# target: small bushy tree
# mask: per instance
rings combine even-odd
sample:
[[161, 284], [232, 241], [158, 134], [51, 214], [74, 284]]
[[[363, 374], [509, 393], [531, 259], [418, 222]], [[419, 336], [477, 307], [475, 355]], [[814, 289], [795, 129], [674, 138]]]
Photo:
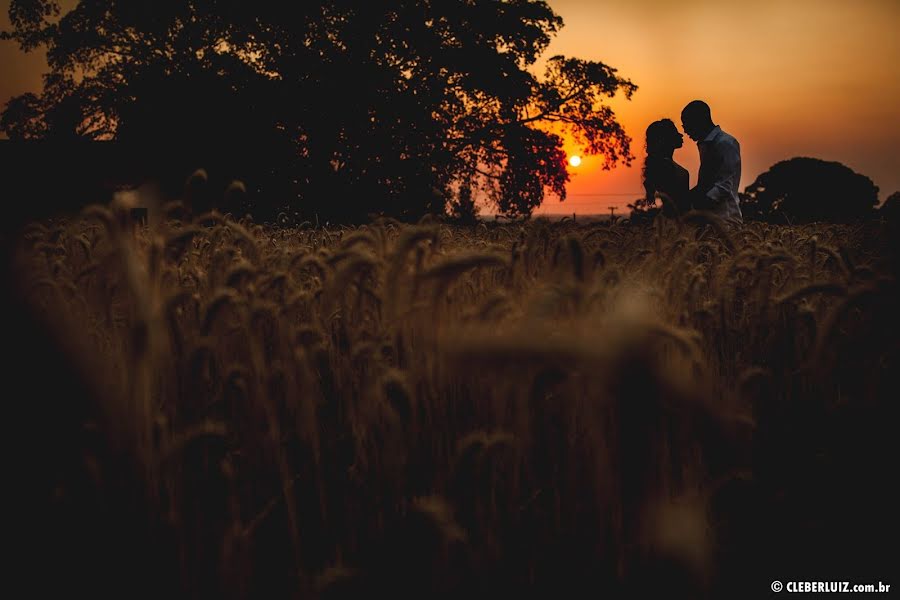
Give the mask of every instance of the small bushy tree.
[[742, 198], [742, 210], [746, 216], [772, 222], [805, 223], [817, 221], [838, 222], [847, 222], [872, 215], [878, 200], [878, 187], [867, 177], [853, 171], [842, 163], [804, 157], [797, 157], [789, 160], [778, 162], [747, 187]]

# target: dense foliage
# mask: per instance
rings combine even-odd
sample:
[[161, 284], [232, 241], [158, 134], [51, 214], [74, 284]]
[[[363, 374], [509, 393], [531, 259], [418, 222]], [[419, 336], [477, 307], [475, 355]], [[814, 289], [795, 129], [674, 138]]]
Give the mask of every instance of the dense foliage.
[[742, 198], [742, 209], [747, 217], [785, 224], [795, 223], [828, 222], [849, 222], [874, 215], [874, 209], [878, 203], [878, 187], [867, 177], [838, 162], [805, 157], [797, 157], [774, 164], [747, 187]]
[[330, 220], [350, 220], [376, 213], [408, 218], [442, 210], [460, 187], [472, 187], [508, 216], [528, 214], [543, 201], [545, 189], [564, 197], [568, 177], [560, 134], [571, 135], [589, 154], [603, 154], [607, 168], [630, 160], [630, 140], [603, 99], [621, 92], [629, 98], [637, 87], [602, 63], [557, 56], [546, 61], [543, 78], [532, 74], [537, 61], [563, 23], [544, 1], [406, 0], [388, 3], [353, 0], [321, 0], [310, 2], [250, 2], [185, 0], [149, 3], [116, 0], [82, 1], [64, 15], [52, 0], [13, 0], [9, 6], [13, 30], [6, 35], [26, 49], [46, 48], [50, 67], [42, 93], [14, 97], [7, 105], [0, 124], [11, 138], [116, 138], [142, 149], [141, 164], [155, 164], [161, 172], [175, 171], [179, 185], [194, 168], [205, 167], [214, 179], [242, 178], [257, 195], [257, 218], [286, 206]]

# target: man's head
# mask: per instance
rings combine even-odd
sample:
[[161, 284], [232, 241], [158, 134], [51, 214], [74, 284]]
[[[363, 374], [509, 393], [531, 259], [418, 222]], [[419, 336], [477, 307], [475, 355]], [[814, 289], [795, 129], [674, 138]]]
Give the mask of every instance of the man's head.
[[710, 106], [701, 100], [694, 100], [685, 106], [681, 114], [682, 123], [683, 129], [693, 141], [699, 142], [704, 139], [715, 126], [711, 118]]

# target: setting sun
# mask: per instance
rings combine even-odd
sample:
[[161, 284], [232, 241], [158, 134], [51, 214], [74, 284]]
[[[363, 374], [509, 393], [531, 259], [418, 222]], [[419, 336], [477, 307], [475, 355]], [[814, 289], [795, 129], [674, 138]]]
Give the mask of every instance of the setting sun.
[[574, 155], [569, 158], [569, 164], [573, 167], [577, 167], [581, 164], [582, 160], [580, 156], [576, 155]]

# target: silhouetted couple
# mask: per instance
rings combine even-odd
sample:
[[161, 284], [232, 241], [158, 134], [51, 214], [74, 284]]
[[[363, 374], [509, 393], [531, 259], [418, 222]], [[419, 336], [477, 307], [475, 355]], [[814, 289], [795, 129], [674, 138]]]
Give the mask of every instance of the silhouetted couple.
[[696, 187], [690, 188], [688, 171], [673, 160], [674, 150], [683, 146], [683, 136], [671, 120], [665, 119], [653, 122], [648, 128], [646, 134], [646, 146], [647, 154], [644, 170], [644, 183], [647, 201], [652, 204], [657, 194], [662, 201], [662, 213], [674, 218], [692, 209], [709, 211], [717, 215], [730, 226], [738, 226], [744, 223], [739, 205], [738, 190], [741, 174], [740, 146], [736, 139], [713, 123], [709, 106], [704, 101], [694, 100], [683, 109], [681, 116], [683, 129], [698, 145], [701, 163]]

